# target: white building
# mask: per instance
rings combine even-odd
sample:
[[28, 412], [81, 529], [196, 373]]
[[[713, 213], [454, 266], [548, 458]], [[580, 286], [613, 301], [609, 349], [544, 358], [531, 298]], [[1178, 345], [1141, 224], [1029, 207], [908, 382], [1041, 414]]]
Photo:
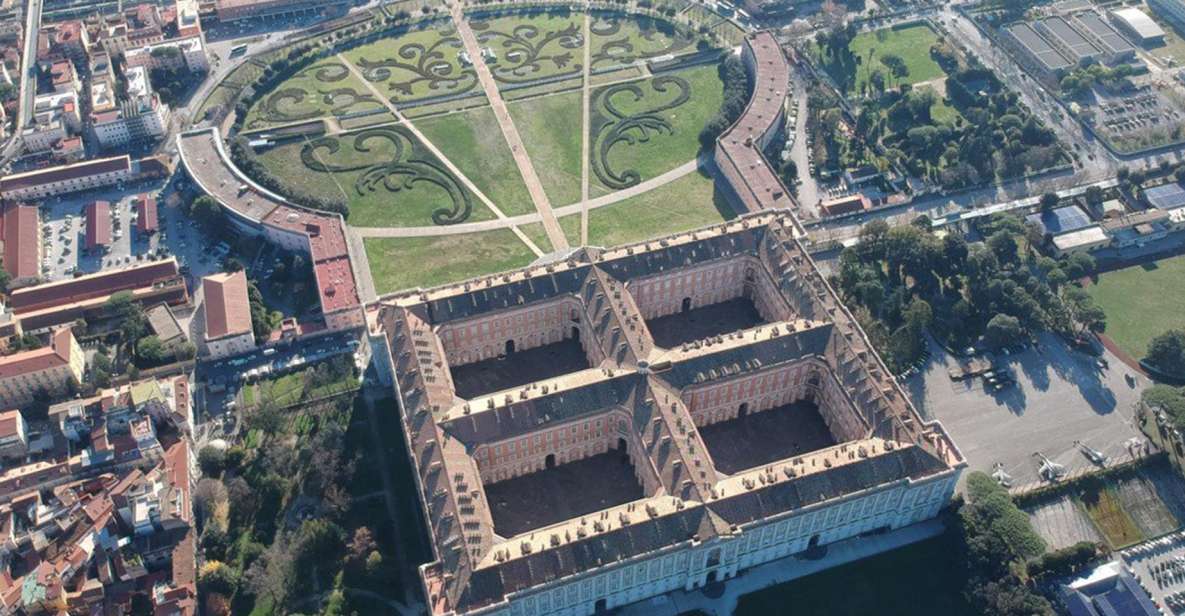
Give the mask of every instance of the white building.
[[185, 68], [193, 72], [206, 72], [210, 69], [207, 53], [200, 36], [193, 36], [187, 38], [171, 40], [126, 51], [125, 60], [128, 67], [144, 67], [150, 70], [160, 68], [175, 70]]
[[94, 138], [102, 148], [110, 148], [140, 141], [159, 139], [166, 133], [171, 114], [169, 107], [152, 91], [146, 68], [141, 66], [128, 68], [125, 72], [128, 92], [128, 100], [112, 110], [91, 114], [91, 131]]

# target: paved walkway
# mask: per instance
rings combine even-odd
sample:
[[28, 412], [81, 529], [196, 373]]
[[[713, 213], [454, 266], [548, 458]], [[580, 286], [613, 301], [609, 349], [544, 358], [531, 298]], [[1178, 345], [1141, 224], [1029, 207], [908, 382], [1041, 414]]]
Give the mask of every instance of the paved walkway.
[[[494, 230], [541, 222], [541, 214], [535, 213], [479, 222], [440, 226], [404, 227], [350, 227], [360, 237], [381, 237], [394, 238], [454, 235]], [[561, 207], [553, 210], [557, 217], [563, 217], [614, 204], [624, 200], [653, 190], [697, 171], [702, 163], [699, 159], [689, 161], [656, 177], [628, 188], [595, 198]]]
[[455, 26], [468, 54], [489, 102], [521, 174], [548, 236], [555, 250], [563, 250], [569, 247], [567, 240], [552, 210], [550, 202], [538, 177], [525, 147], [509, 113], [508, 109], [485, 62], [477, 39], [464, 17], [461, 4], [458, 0], [452, 4], [451, 13]]
[[591, 47], [590, 28], [591, 16], [586, 7], [583, 23], [584, 48], [583, 69], [582, 104], [582, 169], [580, 239], [582, 245], [588, 245], [588, 226], [589, 175], [590, 129]]
[[828, 545], [826, 555], [818, 561], [801, 560], [792, 555], [745, 571], [739, 577], [726, 581], [723, 595], [715, 600], [698, 591], [689, 592], [677, 591], [664, 596], [626, 606], [620, 612], [621, 616], [674, 616], [697, 609], [710, 616], [732, 616], [741, 596], [841, 565], [940, 535], [945, 530], [940, 520], [933, 519], [881, 535], [854, 538]]
[[[342, 54], [337, 54], [338, 58], [363, 85], [368, 88], [375, 97], [384, 104], [400, 123], [408, 129], [433, 155], [437, 157], [454, 176], [495, 214], [499, 220], [509, 219], [485, 194], [410, 121], [401, 113], [399, 109], [370, 82], [364, 76], [359, 69]], [[545, 253], [513, 223], [500, 226], [509, 226], [514, 233], [539, 257]], [[432, 234], [414, 234], [402, 237], [414, 237]], [[436, 228], [448, 228], [444, 226]]]

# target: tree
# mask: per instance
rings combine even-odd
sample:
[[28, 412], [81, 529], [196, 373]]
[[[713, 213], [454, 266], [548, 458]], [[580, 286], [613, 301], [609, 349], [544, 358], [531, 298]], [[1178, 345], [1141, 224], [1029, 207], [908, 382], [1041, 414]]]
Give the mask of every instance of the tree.
[[225, 531], [229, 526], [229, 495], [226, 486], [219, 480], [210, 477], [206, 477], [198, 481], [194, 491], [194, 507], [199, 519], [204, 526], [206, 531], [215, 526], [221, 527]]
[[238, 577], [232, 568], [217, 560], [210, 560], [203, 564], [199, 572], [198, 581], [199, 590], [204, 593], [213, 592], [229, 596], [235, 593], [239, 585]]
[[1096, 263], [1093, 257], [1085, 253], [1073, 253], [1067, 258], [1064, 269], [1067, 276], [1073, 280], [1081, 279], [1094, 273], [1096, 269]]
[[1185, 375], [1185, 330], [1179, 329], [1170, 329], [1154, 338], [1149, 345], [1144, 361], [1160, 371], [1175, 376]]
[[1015, 317], [1004, 314], [997, 314], [989, 320], [985, 330], [985, 341], [991, 346], [997, 348], [1010, 345], [1020, 340], [1024, 332], [1019, 320]]
[[111, 374], [112, 368], [111, 361], [107, 354], [101, 349], [92, 357], [91, 364], [91, 372], [94, 382], [97, 387], [109, 387], [111, 383]]
[[219, 229], [223, 221], [223, 213], [221, 208], [218, 203], [214, 198], [207, 195], [202, 195], [192, 201], [189, 208], [189, 216], [209, 231]]
[[108, 299], [105, 305], [107, 313], [121, 321], [120, 330], [123, 342], [132, 348], [148, 329], [147, 319], [141, 306], [134, 299], [130, 291], [122, 291], [114, 294]]
[[1047, 192], [1042, 195], [1039, 202], [1041, 210], [1044, 212], [1051, 210], [1057, 206], [1061, 198], [1055, 193], [1051, 192]]
[[220, 477], [225, 467], [226, 453], [224, 448], [207, 445], [200, 450], [198, 456], [198, 464], [204, 476], [216, 478]]
[[1099, 186], [1091, 185], [1086, 190], [1084, 194], [1085, 199], [1088, 204], [1093, 206], [1097, 206], [1103, 202], [1103, 191]]
[[178, 361], [187, 361], [193, 359], [196, 355], [196, 346], [191, 342], [186, 341], [178, 346], [175, 352], [175, 359]]
[[371, 552], [377, 549], [377, 545], [369, 528], [365, 526], [359, 526], [355, 531], [352, 538], [347, 546], [346, 562], [349, 567], [360, 568], [365, 564], [365, 561]]
[[148, 335], [138, 340], [135, 345], [136, 356], [144, 362], [150, 365], [157, 365], [165, 361], [167, 354], [165, 349], [159, 338], [154, 335]]

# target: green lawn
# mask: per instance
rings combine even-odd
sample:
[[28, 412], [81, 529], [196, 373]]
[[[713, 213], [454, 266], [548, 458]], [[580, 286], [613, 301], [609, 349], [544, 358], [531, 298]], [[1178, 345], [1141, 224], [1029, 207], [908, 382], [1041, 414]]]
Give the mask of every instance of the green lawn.
[[[943, 70], [930, 56], [930, 48], [939, 39], [935, 31], [925, 24], [915, 24], [900, 28], [886, 28], [872, 32], [861, 33], [854, 38], [849, 45], [854, 63], [841, 56], [826, 56], [819, 49], [815, 49], [817, 58], [839, 86], [849, 93], [859, 93], [873, 71], [878, 69], [885, 75], [887, 87], [896, 87], [904, 83], [913, 84], [946, 76]], [[901, 57], [909, 73], [901, 78], [893, 78], [889, 69], [880, 60], [890, 54]]]
[[[545, 231], [542, 223], [534, 223], [527, 225], [523, 225], [518, 228], [541, 249], [546, 253], [554, 249]], [[580, 218], [578, 214], [564, 217], [558, 220], [570, 247], [580, 246]]]
[[[723, 98], [723, 85], [716, 65], [710, 64], [668, 73], [645, 80], [599, 87], [591, 95], [592, 130], [596, 136], [591, 153], [593, 170], [601, 169], [591, 179], [608, 190], [621, 188], [606, 181], [610, 178], [624, 179], [635, 172], [639, 181], [650, 179], [695, 158], [700, 150], [699, 134], [704, 125], [718, 112]], [[664, 124], [661, 128], [639, 127], [634, 124], [636, 118], [648, 118], [658, 116]], [[686, 101], [680, 103], [684, 83], [688, 88]]]
[[1091, 491], [1082, 495], [1080, 501], [1088, 515], [1113, 549], [1119, 549], [1143, 540], [1143, 536], [1140, 531], [1111, 488], [1104, 488], [1096, 491]]
[[1151, 339], [1171, 328], [1185, 327], [1185, 312], [1181, 307], [1181, 298], [1185, 296], [1185, 256], [1179, 256], [1101, 274], [1097, 284], [1087, 287], [1088, 291], [1107, 314], [1107, 335], [1136, 359], [1143, 358]]
[[377, 291], [382, 294], [419, 286], [430, 287], [458, 281], [486, 274], [523, 267], [535, 259], [534, 253], [507, 228], [487, 232], [419, 238], [368, 238], [364, 240]]
[[435, 97], [482, 91], [473, 68], [462, 66], [458, 57], [463, 47], [450, 22], [437, 22], [431, 26], [394, 35], [346, 51], [343, 55], [353, 64], [392, 102], [401, 103]]
[[492, 110], [488, 106], [467, 111], [448, 114], [418, 121], [416, 125], [432, 143], [438, 147], [468, 178], [508, 216], [533, 213], [535, 208]]
[[901, 616], [938, 615], [949, 616], [973, 616], [976, 612], [965, 602], [961, 590], [965, 582], [959, 577], [964, 565], [956, 561], [957, 551], [948, 539], [940, 537], [907, 546], [743, 596], [739, 600], [734, 616], [767, 616], [777, 614], [805, 614]]
[[[313, 399], [350, 389], [356, 388], [358, 384], [357, 379], [353, 378], [320, 386], [307, 391], [305, 389], [304, 370], [269, 379], [261, 380], [256, 385], [259, 401], [270, 401], [281, 407], [295, 404], [303, 399]], [[297, 432], [301, 431], [302, 422], [308, 421], [298, 416], [294, 425]]]
[[250, 130], [312, 118], [382, 109], [382, 103], [374, 98], [373, 94], [336, 58], [330, 58], [303, 69], [268, 93], [260, 97], [250, 109], [244, 123], [245, 129]]
[[[338, 148], [318, 147], [313, 150], [314, 160], [339, 170], [328, 172], [314, 170], [303, 164], [301, 152], [311, 141], [298, 141], [285, 144], [260, 153], [259, 158], [276, 177], [309, 192], [328, 198], [346, 197], [350, 207], [349, 224], [362, 227], [429, 226], [434, 225], [433, 214], [439, 211], [450, 212], [455, 204], [448, 190], [430, 181], [406, 182], [413, 177], [451, 178], [440, 163], [416, 142], [411, 142], [410, 134], [387, 126], [337, 136]], [[390, 175], [384, 175], [382, 165], [396, 160], [396, 145], [384, 136], [359, 141], [358, 136], [379, 130], [388, 135], [399, 134], [404, 152], [398, 161], [414, 163], [393, 167]], [[470, 213], [462, 222], [473, 222], [495, 218], [494, 214], [474, 196], [469, 195]], [[456, 182], [457, 190], [467, 192]]]
[[530, 156], [536, 172], [554, 208], [579, 202], [581, 195], [582, 153], [581, 129], [582, 117], [582, 94], [578, 91], [552, 95], [507, 104], [510, 114]]
[[666, 185], [611, 205], [591, 210], [589, 214], [589, 244], [606, 247], [639, 241], [708, 225], [734, 218], [735, 214], [723, 195], [715, 190], [712, 178], [700, 172], [694, 172]]

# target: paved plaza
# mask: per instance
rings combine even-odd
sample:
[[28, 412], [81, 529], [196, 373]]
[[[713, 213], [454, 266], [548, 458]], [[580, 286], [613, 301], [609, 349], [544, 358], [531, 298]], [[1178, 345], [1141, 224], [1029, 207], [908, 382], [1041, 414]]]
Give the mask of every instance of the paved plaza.
[[719, 472], [731, 474], [763, 465], [795, 455], [806, 453], [830, 446], [836, 443], [816, 406], [808, 402], [799, 402], [717, 423], [700, 428], [700, 433]]
[[1035, 345], [1022, 352], [996, 357], [996, 364], [1007, 367], [1017, 383], [998, 392], [987, 392], [981, 379], [952, 382], [947, 370], [957, 365], [955, 358], [931, 341], [931, 359], [922, 373], [903, 383], [924, 417], [940, 419], [969, 462], [969, 469], [990, 472], [998, 461], [1012, 477], [1014, 489], [1039, 483], [1037, 451], [1066, 466], [1071, 475], [1094, 467], [1074, 443], [1078, 440], [1110, 456], [1112, 463], [1130, 459], [1129, 439], [1146, 440], [1133, 423], [1134, 406], [1148, 381], [1108, 352], [1103, 357], [1110, 367], [1099, 367], [1094, 357], [1071, 349], [1058, 336], [1044, 332]]
[[751, 300], [743, 296], [726, 301], [694, 308], [689, 310], [653, 319], [647, 321], [647, 326], [657, 346], [664, 348], [675, 348], [685, 343], [756, 326], [765, 322]]
[[451, 368], [452, 375], [458, 396], [467, 399], [589, 368], [588, 360], [579, 342], [574, 339], [566, 339], [562, 341]]

